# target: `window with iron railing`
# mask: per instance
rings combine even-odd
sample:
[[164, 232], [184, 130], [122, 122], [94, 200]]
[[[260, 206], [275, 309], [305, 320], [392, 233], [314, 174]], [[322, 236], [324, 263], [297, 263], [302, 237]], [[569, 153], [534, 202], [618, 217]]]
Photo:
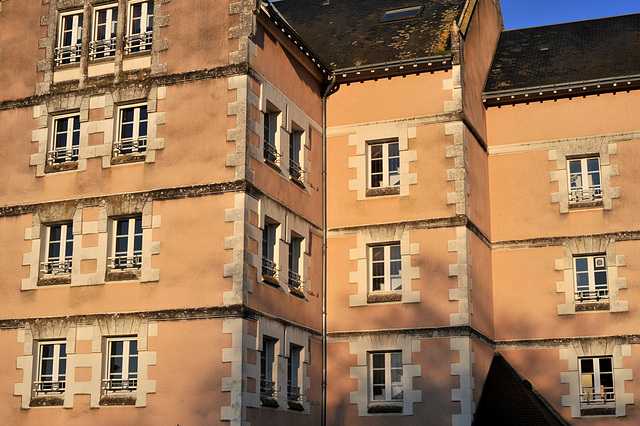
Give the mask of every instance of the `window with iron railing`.
[[262, 252], [262, 272], [263, 280], [266, 280], [274, 284], [278, 284], [278, 266], [276, 262], [276, 257], [277, 236], [276, 234], [279, 224], [275, 223], [265, 223], [263, 231]]
[[139, 52], [150, 50], [152, 46], [153, 34], [153, 10], [154, 4], [150, 1], [142, 1], [140, 2], [131, 2], [129, 6], [129, 15], [127, 33], [125, 36], [125, 53], [129, 54]]
[[128, 269], [139, 269], [142, 265], [142, 247], [143, 241], [142, 220], [141, 216], [137, 216], [129, 218], [115, 219], [113, 224], [114, 228], [113, 247], [113, 251], [114, 255], [109, 258], [111, 269], [119, 270]]
[[578, 302], [585, 302], [605, 300], [609, 300], [609, 294], [607, 274], [606, 255], [596, 255], [594, 256], [588, 256], [574, 257], [575, 285], [575, 300]]
[[67, 360], [66, 349], [66, 343], [59, 341], [55, 342], [40, 342], [38, 345], [38, 353], [37, 370], [33, 387], [33, 392], [36, 396], [40, 395], [61, 394], [65, 392], [66, 384], [66, 364]]
[[94, 15], [94, 22], [93, 35], [89, 47], [89, 55], [90, 59], [97, 59], [115, 56], [116, 46], [117, 22], [118, 10], [117, 6], [106, 6], [108, 7], [96, 8]]
[[47, 165], [59, 164], [76, 161], [78, 160], [80, 139], [80, 119], [79, 115], [69, 115], [71, 116], [54, 117], [53, 122], [53, 131], [50, 149], [47, 154]]
[[58, 33], [58, 41], [54, 51], [54, 55], [55, 65], [62, 65], [80, 63], [82, 48], [82, 39], [83, 17], [82, 11], [75, 11], [61, 14]]
[[260, 368], [260, 396], [273, 397], [276, 395], [276, 387], [275, 372], [278, 370], [275, 364], [276, 356], [276, 352], [275, 354], [277, 340], [264, 335], [261, 355]]
[[599, 157], [593, 157], [591, 158], [584, 158], [568, 160], [569, 184], [569, 203], [575, 203], [598, 201], [602, 199], [602, 192]]
[[291, 402], [298, 402], [302, 401], [301, 384], [302, 372], [301, 374], [302, 366], [301, 358], [302, 352], [302, 348], [303, 347], [291, 344], [290, 347], [288, 363], [287, 390], [287, 400]]
[[271, 164], [276, 164], [280, 155], [277, 148], [277, 144], [278, 116], [279, 112], [265, 112], [263, 115], [264, 126], [263, 131], [263, 154], [264, 160], [273, 163]]
[[303, 240], [304, 239], [292, 236], [289, 246], [289, 268], [288, 285], [296, 289], [301, 290], [303, 289], [303, 279], [301, 275], [302, 246]]
[[580, 358], [580, 372], [581, 388], [580, 399], [581, 405], [593, 405], [615, 403], [615, 395], [612, 357], [599, 357], [595, 358]]
[[138, 106], [124, 107], [119, 109], [119, 132], [117, 141], [114, 144], [114, 156], [142, 154], [146, 151], [147, 143], [148, 117], [147, 105], [140, 105]]
[[302, 159], [302, 142], [303, 132], [298, 130], [293, 130], [290, 135], [289, 148], [289, 174], [295, 181], [301, 182], [304, 173], [303, 169], [301, 165]]
[[105, 393], [122, 393], [133, 392], [137, 390], [138, 378], [138, 358], [137, 341], [135, 337], [129, 338], [120, 338], [108, 339], [107, 344], [107, 353], [105, 377], [102, 382], [102, 388]]
[[72, 223], [59, 224], [47, 226], [47, 241], [45, 257], [46, 261], [42, 262], [42, 272], [46, 275], [70, 274], [72, 270], [73, 244], [73, 228]]

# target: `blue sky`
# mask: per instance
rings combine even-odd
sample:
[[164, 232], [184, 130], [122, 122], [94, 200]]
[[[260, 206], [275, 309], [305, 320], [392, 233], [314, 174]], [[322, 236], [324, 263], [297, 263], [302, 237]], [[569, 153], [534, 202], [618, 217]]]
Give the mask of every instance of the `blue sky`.
[[501, 0], [505, 29], [520, 28], [596, 18], [634, 13], [640, 13], [640, 0]]

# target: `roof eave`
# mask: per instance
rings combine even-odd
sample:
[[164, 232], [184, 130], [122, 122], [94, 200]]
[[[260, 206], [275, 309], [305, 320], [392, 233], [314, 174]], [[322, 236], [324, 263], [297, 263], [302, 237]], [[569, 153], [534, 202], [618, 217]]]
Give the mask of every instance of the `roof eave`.
[[396, 76], [451, 69], [453, 58], [453, 54], [446, 54], [419, 58], [415, 58], [404, 60], [397, 60], [359, 66], [341, 68], [333, 70], [337, 83], [348, 83]]
[[540, 101], [553, 99], [566, 98], [612, 92], [640, 89], [640, 74], [632, 75], [579, 81], [549, 85], [536, 86], [498, 91], [483, 92], [482, 98], [483, 104], [487, 107], [519, 103]]

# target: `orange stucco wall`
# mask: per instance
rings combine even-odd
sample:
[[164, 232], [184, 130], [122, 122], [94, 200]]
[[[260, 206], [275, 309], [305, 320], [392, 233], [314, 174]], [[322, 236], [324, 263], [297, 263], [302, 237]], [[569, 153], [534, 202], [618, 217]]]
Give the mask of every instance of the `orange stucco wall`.
[[[11, 99], [25, 98], [34, 94], [36, 84], [39, 80], [36, 70], [37, 61], [44, 58], [44, 50], [39, 48], [39, 39], [46, 36], [46, 27], [40, 25], [40, 17], [48, 13], [48, 6], [38, 2], [12, 1], [3, 3], [0, 18], [0, 26], [4, 29], [0, 34], [0, 64], [11, 64], [11, 66], [0, 66], [0, 102]], [[5, 123], [0, 120], [0, 127], [6, 127]]]
[[[229, 52], [238, 50], [238, 40], [229, 38], [229, 28], [237, 26], [239, 21], [239, 14], [230, 16], [229, 11], [230, 1], [217, 1], [195, 0], [197, 1], [169, 3], [163, 4], [162, 9], [163, 15], [169, 15], [169, 25], [162, 28], [162, 38], [167, 38], [169, 42], [169, 49], [160, 52], [159, 63], [167, 63], [169, 73], [178, 73], [196, 70], [218, 67], [229, 63]], [[193, 19], [198, 16], [202, 19]]]

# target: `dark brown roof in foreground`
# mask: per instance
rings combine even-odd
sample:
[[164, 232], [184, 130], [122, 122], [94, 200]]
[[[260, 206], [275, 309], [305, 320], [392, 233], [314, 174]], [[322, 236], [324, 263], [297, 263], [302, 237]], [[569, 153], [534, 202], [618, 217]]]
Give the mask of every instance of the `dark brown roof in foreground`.
[[[441, 0], [437, 1], [411, 0], [280, 0], [272, 3], [314, 52], [331, 68], [338, 69], [439, 55], [450, 52], [450, 35], [453, 22], [459, 19], [465, 4], [466, 0]], [[380, 19], [386, 10], [408, 7], [418, 5], [425, 5], [419, 17], [380, 23]]]
[[496, 54], [485, 88], [485, 93], [507, 91], [519, 89], [636, 75], [640, 76], [640, 14], [621, 16], [505, 31], [501, 35]]
[[475, 416], [474, 426], [499, 426], [560, 425], [565, 426], [569, 424], [532, 388], [530, 383], [522, 378], [512, 366], [498, 352], [494, 357], [487, 376]]

